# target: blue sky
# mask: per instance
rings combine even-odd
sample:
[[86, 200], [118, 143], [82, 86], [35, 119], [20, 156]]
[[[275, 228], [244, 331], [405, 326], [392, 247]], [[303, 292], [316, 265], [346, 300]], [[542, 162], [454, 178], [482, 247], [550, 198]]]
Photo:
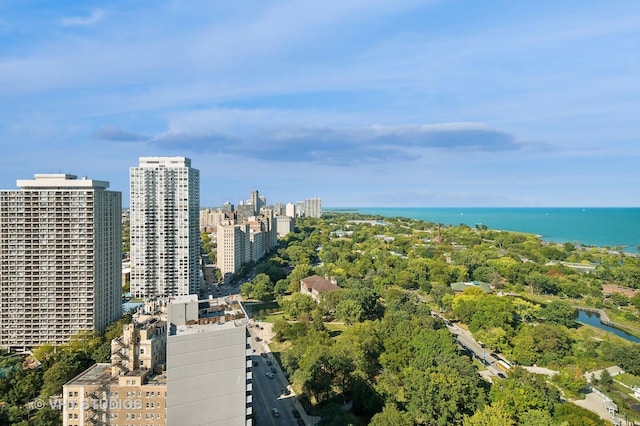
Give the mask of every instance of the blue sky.
[[16, 180], [30, 178], [37, 173], [70, 173], [111, 182], [111, 189], [122, 191], [124, 204], [128, 205], [128, 168], [137, 164], [140, 156], [187, 156], [201, 172], [201, 206], [215, 206], [248, 198], [251, 189], [258, 189], [271, 203], [322, 197], [324, 206], [640, 206], [640, 3], [636, 1], [477, 1], [347, 0], [318, 2], [177, 0], [89, 1], [0, 0], [0, 189], [16, 189]]

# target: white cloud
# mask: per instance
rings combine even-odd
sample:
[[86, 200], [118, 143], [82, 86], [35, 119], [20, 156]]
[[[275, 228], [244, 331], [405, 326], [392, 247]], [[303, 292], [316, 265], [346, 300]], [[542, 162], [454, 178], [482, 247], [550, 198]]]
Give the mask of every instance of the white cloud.
[[68, 17], [62, 18], [60, 22], [62, 26], [89, 26], [102, 21], [105, 16], [104, 10], [100, 9], [94, 9], [89, 16], [82, 16]]

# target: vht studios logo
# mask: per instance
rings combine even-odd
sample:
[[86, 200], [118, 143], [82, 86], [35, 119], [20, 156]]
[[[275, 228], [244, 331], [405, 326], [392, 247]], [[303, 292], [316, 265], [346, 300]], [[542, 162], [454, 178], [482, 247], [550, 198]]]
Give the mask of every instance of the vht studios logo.
[[[119, 409], [131, 410], [135, 409], [138, 410], [142, 408], [142, 401], [137, 399], [111, 399], [107, 400], [85, 400], [78, 402], [72, 401], [67, 404], [67, 409], [78, 409], [87, 410], [91, 409], [96, 410], [121, 410]], [[52, 409], [63, 410], [64, 406], [64, 403], [62, 399], [58, 399], [54, 400], [50, 400], [48, 406]], [[33, 404], [34, 408], [39, 410], [45, 408], [48, 404], [43, 399], [36, 399]]]

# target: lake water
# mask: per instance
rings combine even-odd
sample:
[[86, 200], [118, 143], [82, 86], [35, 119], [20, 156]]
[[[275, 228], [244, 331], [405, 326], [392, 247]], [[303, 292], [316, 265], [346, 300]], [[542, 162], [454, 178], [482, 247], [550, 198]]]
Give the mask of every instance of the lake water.
[[593, 312], [587, 312], [582, 310], [578, 310], [578, 314], [576, 320], [577, 322], [593, 326], [612, 333], [629, 341], [637, 343], [640, 343], [640, 338], [629, 334], [622, 330], [616, 328], [602, 323], [598, 314]]
[[[543, 240], [561, 243], [568, 242], [601, 247], [622, 247], [623, 251], [638, 253], [640, 244], [640, 208], [472, 208], [427, 208], [369, 207], [367, 208], [341, 208], [336, 210], [357, 212], [362, 214], [377, 215], [385, 217], [402, 217], [449, 225], [464, 224], [473, 228], [476, 224], [482, 224], [491, 229], [523, 232], [541, 235]], [[332, 211], [331, 207], [324, 211]]]

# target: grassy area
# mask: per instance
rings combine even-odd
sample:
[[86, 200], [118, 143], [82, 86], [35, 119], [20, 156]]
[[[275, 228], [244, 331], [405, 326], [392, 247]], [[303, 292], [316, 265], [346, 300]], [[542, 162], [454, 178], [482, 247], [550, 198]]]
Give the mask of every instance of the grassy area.
[[346, 330], [349, 326], [343, 323], [339, 323], [329, 322], [331, 323], [326, 323], [324, 324], [330, 334], [330, 336], [334, 338], [337, 337], [342, 334], [342, 332]]
[[264, 322], [274, 323], [277, 319], [281, 318], [284, 316], [281, 310], [270, 314], [263, 317], [262, 320]]
[[632, 375], [633, 374], [623, 373], [625, 374], [615, 375], [614, 379], [623, 383], [629, 386], [636, 387], [640, 388], [640, 377]]

